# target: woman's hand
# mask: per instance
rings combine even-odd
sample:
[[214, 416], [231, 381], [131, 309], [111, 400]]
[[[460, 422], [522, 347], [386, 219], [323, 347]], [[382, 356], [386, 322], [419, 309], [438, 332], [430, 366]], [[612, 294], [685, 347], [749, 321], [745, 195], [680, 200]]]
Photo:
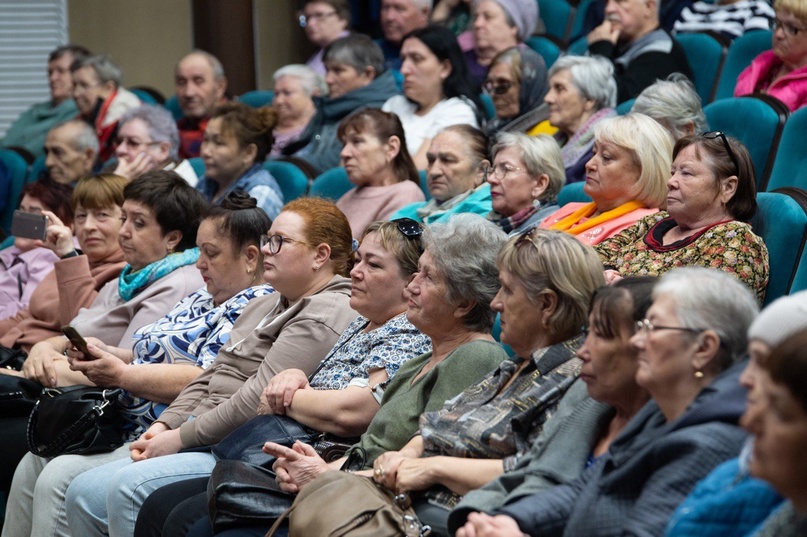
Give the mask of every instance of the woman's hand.
[[378, 483], [393, 491], [397, 490], [397, 475], [398, 469], [401, 463], [408, 458], [399, 451], [392, 451], [390, 452], [385, 452], [376, 459], [373, 464], [373, 479]]
[[468, 522], [455, 533], [456, 537], [522, 537], [525, 535], [520, 529], [515, 520], [505, 515], [492, 516], [484, 513], [470, 513], [468, 517]]
[[[122, 384], [122, 377], [125, 373], [126, 364], [121, 361], [118, 357], [88, 342], [87, 349], [90, 353], [90, 356], [85, 356], [80, 351], [74, 350], [68, 352], [68, 359], [71, 369], [82, 373], [92, 382], [96, 385], [102, 387], [120, 387]], [[74, 355], [80, 355], [80, 358], [74, 358]]]
[[277, 374], [271, 379], [261, 395], [259, 405], [257, 410], [258, 414], [270, 414], [285, 415], [287, 406], [290, 406], [295, 392], [300, 389], [304, 389], [309, 387], [308, 378], [302, 370], [296, 369], [287, 369]]
[[[179, 429], [171, 430], [164, 425], [155, 423], [137, 440], [130, 445], [130, 456], [134, 462], [176, 453], [183, 448]], [[155, 429], [154, 425], [160, 425], [161, 427]]]
[[607, 269], [603, 272], [606, 285], [612, 285], [623, 278], [621, 274], [617, 270], [611, 269]]
[[125, 158], [120, 159], [116, 168], [113, 173], [120, 176], [132, 180], [137, 178], [143, 174], [155, 168], [155, 163], [151, 155], [141, 151], [131, 162], [127, 162]]
[[53, 387], [57, 386], [58, 376], [53, 362], [60, 360], [66, 360], [65, 356], [57, 351], [50, 339], [36, 344], [32, 348], [25, 361], [22, 370], [26, 378], [38, 382], [46, 387]]
[[277, 483], [283, 491], [290, 493], [296, 493], [309, 482], [326, 471], [330, 471], [330, 467], [316, 452], [313, 447], [302, 442], [298, 441], [290, 448], [271, 442], [266, 442], [262, 451], [277, 458], [272, 467], [276, 474]]
[[60, 258], [75, 250], [73, 239], [73, 232], [71, 228], [65, 225], [55, 214], [50, 211], [43, 211], [42, 214], [48, 217], [49, 224], [46, 230], [46, 237], [43, 246], [51, 250]]
[[406, 458], [402, 459], [396, 469], [395, 484], [393, 490], [397, 493], [423, 490], [440, 483], [436, 478], [435, 465], [439, 463], [437, 457], [422, 457], [420, 458]]

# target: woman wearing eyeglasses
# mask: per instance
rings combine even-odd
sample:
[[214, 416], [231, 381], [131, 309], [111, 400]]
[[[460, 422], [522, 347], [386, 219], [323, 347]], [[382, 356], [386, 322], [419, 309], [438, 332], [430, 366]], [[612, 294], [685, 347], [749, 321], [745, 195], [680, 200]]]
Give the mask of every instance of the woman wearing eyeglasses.
[[337, 134], [343, 146], [340, 156], [348, 177], [355, 187], [345, 193], [335, 204], [347, 216], [354, 237], [359, 237], [370, 222], [389, 219], [397, 210], [411, 203], [423, 201], [425, 197], [419, 186], [418, 173], [406, 148], [406, 140], [400, 120], [394, 114], [374, 108], [365, 108], [350, 115], [340, 123]]
[[603, 120], [596, 125], [592, 157], [586, 164], [586, 181], [582, 191], [593, 199], [587, 203], [579, 202], [567, 203], [540, 224], [541, 228], [555, 229], [575, 235], [580, 241], [590, 245], [595, 245], [633, 225], [642, 218], [657, 211], [665, 203], [673, 143], [671, 135], [659, 123], [644, 115], [631, 113], [626, 115]]
[[609, 537], [629, 535], [660, 535], [673, 511], [700, 479], [723, 461], [738, 455], [746, 436], [737, 423], [745, 408], [746, 391], [738, 382], [744, 363], [737, 363], [744, 354], [747, 342], [746, 333], [758, 310], [754, 297], [740, 282], [724, 273], [699, 267], [690, 267], [675, 270], [663, 276], [653, 291], [653, 302], [630, 341], [638, 353], [637, 384], [648, 391], [652, 400], [641, 408], [597, 462], [573, 481], [521, 499], [489, 514], [470, 514], [466, 526], [457, 533], [457, 537], [519, 537], [523, 535]]
[[762, 52], [753, 61], [738, 77], [734, 95], [740, 96], [758, 92], [766, 93], [782, 101], [793, 111], [797, 110], [807, 104], [807, 5], [801, 0], [775, 0], [773, 6], [776, 14], [772, 39], [772, 50]]
[[547, 117], [546, 106], [538, 109], [547, 90], [547, 74], [544, 59], [531, 49], [524, 47], [512, 47], [496, 55], [491, 63], [483, 88], [485, 92], [491, 96], [495, 111], [495, 116], [485, 124], [485, 132], [490, 135], [499, 131], [518, 132], [527, 132]]
[[677, 142], [673, 151], [672, 175], [667, 182], [667, 210], [643, 218], [636, 224], [598, 245], [598, 251], [611, 277], [635, 274], [659, 275], [675, 267], [693, 265], [715, 268], [730, 273], [742, 281], [763, 301], [769, 274], [768, 251], [762, 239], [753, 232], [748, 222], [757, 210], [754, 168], [748, 151], [742, 143], [719, 132], [687, 136]]
[[565, 181], [560, 151], [554, 140], [546, 135], [531, 137], [524, 134], [501, 132], [496, 138], [496, 142], [492, 150], [493, 164], [487, 173], [487, 181], [490, 185], [492, 204], [492, 211], [486, 217], [512, 236], [534, 227], [548, 216], [558, 210], [556, 199]]
[[322, 77], [327, 73], [323, 61], [324, 49], [336, 40], [349, 35], [351, 16], [350, 6], [348, 0], [307, 0], [304, 4], [299, 20], [299, 24], [303, 28], [308, 40], [320, 49], [305, 63]]
[[468, 124], [477, 128], [481, 120], [482, 104], [472, 86], [461, 50], [453, 33], [446, 28], [431, 25], [412, 31], [404, 37], [400, 54], [402, 59], [401, 72], [403, 76], [403, 94], [390, 97], [381, 108], [385, 111], [395, 113], [401, 120], [406, 136], [404, 147], [412, 157], [417, 169], [425, 169], [427, 164], [426, 155], [431, 139], [446, 126], [457, 124]]
[[586, 164], [593, 155], [595, 132], [594, 128], [601, 120], [616, 116], [615, 108], [617, 93], [613, 64], [608, 60], [599, 56], [565, 56], [558, 59], [551, 67], [549, 73], [549, 88], [543, 101], [549, 106], [549, 124], [559, 130], [554, 136], [562, 148], [562, 155], [568, 183], [583, 181], [586, 177]]

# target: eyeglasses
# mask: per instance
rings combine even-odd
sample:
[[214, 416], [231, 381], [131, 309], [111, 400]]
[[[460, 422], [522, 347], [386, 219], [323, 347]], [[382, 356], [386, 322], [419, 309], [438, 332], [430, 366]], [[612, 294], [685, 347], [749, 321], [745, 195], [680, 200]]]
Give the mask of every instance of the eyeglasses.
[[304, 242], [289, 238], [276, 234], [270, 236], [265, 234], [260, 236], [260, 248], [263, 249], [268, 243], [269, 249], [269, 253], [273, 255], [277, 254], [281, 249], [284, 242], [288, 242], [292, 243], [295, 242], [304, 244]]
[[410, 218], [400, 218], [391, 221], [396, 224], [398, 231], [408, 239], [418, 241], [418, 248], [422, 254], [423, 249], [420, 240], [423, 233], [423, 229], [420, 223]]
[[496, 165], [495, 165], [488, 168], [486, 174], [486, 178], [489, 173], [492, 173], [499, 181], [504, 180], [507, 174], [515, 172], [525, 171], [525, 169], [501, 163]]
[[308, 15], [301, 14], [298, 19], [300, 27], [305, 28], [310, 22], [315, 21], [319, 23], [332, 16], [337, 14], [336, 11], [325, 13], [315, 13]]
[[781, 28], [786, 36], [792, 37], [796, 37], [799, 33], [804, 31], [804, 29], [790, 23], [785, 22], [777, 18], [773, 22], [771, 28], [773, 32], [780, 28]]
[[101, 82], [87, 83], [80, 82], [73, 84], [72, 89], [72, 93], [79, 93], [87, 91], [92, 88], [101, 85]]
[[737, 159], [735, 154], [732, 150], [726, 136], [723, 132], [719, 131], [710, 131], [712, 132], [707, 132], [702, 135], [704, 139], [714, 139], [719, 138], [722, 140], [724, 147], [734, 166], [736, 175], [739, 176], [739, 167]]
[[143, 146], [151, 146], [158, 145], [162, 142], [151, 141], [147, 142], [139, 141], [138, 140], [126, 137], [119, 137], [115, 139], [115, 144], [118, 145], [126, 144], [128, 146], [133, 148], [137, 148]]
[[487, 80], [484, 84], [483, 87], [486, 92], [492, 95], [502, 95], [508, 92], [514, 85], [512, 82], [505, 81], [501, 81], [497, 83], [491, 80]]
[[653, 323], [646, 318], [635, 322], [635, 328], [637, 333], [642, 331], [653, 332], [659, 330], [674, 330], [695, 333], [703, 332], [705, 330], [683, 327], [678, 327], [654, 325]]

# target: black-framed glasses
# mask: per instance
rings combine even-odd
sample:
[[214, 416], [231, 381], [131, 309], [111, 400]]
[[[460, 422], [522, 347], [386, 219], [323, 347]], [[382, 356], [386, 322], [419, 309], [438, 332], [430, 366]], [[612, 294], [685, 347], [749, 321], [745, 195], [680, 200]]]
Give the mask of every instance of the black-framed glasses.
[[304, 242], [282, 236], [278, 234], [270, 235], [264, 234], [260, 236], [260, 248], [262, 249], [268, 244], [269, 253], [273, 255], [277, 254], [281, 249], [284, 242], [294, 243], [293, 242], [303, 243]]
[[703, 138], [708, 139], [714, 139], [718, 138], [721, 139], [725, 149], [733, 164], [735, 169], [735, 173], [739, 178], [739, 168], [738, 161], [735, 154], [731, 148], [726, 136], [722, 131], [711, 131], [703, 134]]
[[637, 333], [644, 331], [651, 333], [660, 330], [674, 330], [695, 333], [703, 332], [705, 330], [692, 328], [654, 325], [649, 319], [645, 318], [635, 322], [635, 328]]
[[399, 232], [404, 235], [407, 239], [418, 241], [418, 247], [421, 252], [423, 251], [421, 240], [421, 237], [423, 233], [423, 228], [420, 223], [410, 218], [406, 217], [393, 220]]
[[801, 32], [805, 30], [791, 23], [785, 22], [778, 18], [775, 18], [771, 26], [772, 33], [781, 28], [786, 36], [795, 37]]
[[504, 81], [496, 82], [491, 80], [487, 80], [483, 85], [484, 90], [488, 93], [492, 95], [502, 95], [508, 92], [514, 85], [512, 82]]
[[304, 28], [312, 21], [321, 22], [328, 18], [337, 14], [336, 10], [326, 13], [314, 13], [307, 16], [303, 14], [299, 16], [298, 20], [300, 27]]

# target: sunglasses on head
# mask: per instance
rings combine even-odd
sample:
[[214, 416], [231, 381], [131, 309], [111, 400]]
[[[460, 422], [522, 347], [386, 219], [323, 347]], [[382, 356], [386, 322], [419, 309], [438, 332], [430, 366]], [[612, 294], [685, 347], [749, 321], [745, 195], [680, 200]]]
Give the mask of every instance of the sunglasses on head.
[[731, 148], [726, 136], [723, 132], [719, 131], [711, 131], [703, 134], [703, 138], [708, 139], [721, 139], [725, 149], [734, 166], [735, 173], [739, 178], [739, 167], [737, 159], [734, 153]]
[[420, 223], [410, 218], [400, 218], [391, 221], [396, 223], [397, 230], [408, 239], [413, 240], [417, 240], [419, 249], [422, 253], [423, 250], [421, 242], [420, 244], [420, 239], [423, 233], [423, 229]]

